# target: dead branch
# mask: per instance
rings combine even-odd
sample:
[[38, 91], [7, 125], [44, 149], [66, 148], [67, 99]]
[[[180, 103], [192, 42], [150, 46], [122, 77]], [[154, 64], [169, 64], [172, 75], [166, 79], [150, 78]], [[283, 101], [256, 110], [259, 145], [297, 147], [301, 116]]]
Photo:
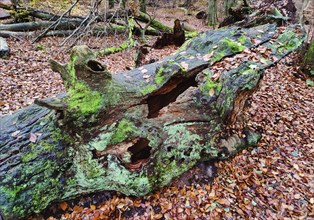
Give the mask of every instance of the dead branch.
[[34, 39], [32, 43], [33, 43], [41, 39], [41, 37], [45, 35], [47, 32], [53, 28], [56, 28], [61, 21], [63, 17], [64, 16], [72, 10], [79, 1], [80, 0], [76, 0], [69, 8], [69, 9], [64, 12], [60, 17], [59, 19], [54, 22], [42, 32], [39, 36]]
[[[85, 18], [78, 27], [74, 30], [72, 34], [67, 37], [61, 44], [61, 46], [65, 45], [71, 37], [72, 37], [77, 33], [85, 26], [85, 27], [83, 31], [84, 34], [84, 30], [86, 30], [97, 18], [97, 11], [98, 7], [101, 2], [101, 0], [95, 0], [92, 2], [92, 6], [88, 16], [85, 17]], [[76, 43], [76, 41], [83, 35], [79, 35], [74, 41], [74, 42], [72, 45]], [[84, 23], [88, 22], [87, 23], [87, 24]]]

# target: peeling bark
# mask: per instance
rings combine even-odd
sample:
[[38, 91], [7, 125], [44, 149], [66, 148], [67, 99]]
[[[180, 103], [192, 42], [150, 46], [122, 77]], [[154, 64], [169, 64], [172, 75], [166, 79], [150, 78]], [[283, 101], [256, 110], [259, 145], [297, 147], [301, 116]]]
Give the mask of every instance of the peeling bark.
[[41, 211], [53, 202], [69, 199], [83, 194], [107, 190], [116, 190], [128, 195], [143, 195], [170, 183], [172, 179], [180, 175], [202, 160], [225, 159], [246, 147], [256, 144], [260, 135], [248, 130], [243, 129], [244, 138], [226, 131], [227, 125], [233, 123], [241, 112], [246, 100], [255, 89], [264, 69], [274, 64], [270, 61], [264, 62], [244, 61], [239, 67], [222, 73], [219, 78], [214, 78], [210, 67], [225, 57], [240, 53], [245, 49], [262, 45], [272, 50], [272, 56], [279, 60], [302, 44], [305, 35], [294, 26], [273, 39], [277, 32], [275, 25], [268, 24], [248, 29], [232, 28], [205, 32], [184, 44], [177, 53], [159, 62], [147, 65], [131, 71], [112, 75], [107, 71], [105, 66], [96, 60], [95, 53], [85, 46], [80, 46], [73, 49], [69, 63], [63, 64], [51, 61], [52, 69], [60, 73], [68, 93], [65, 95], [35, 102], [42, 106], [34, 105], [23, 109], [11, 115], [0, 118], [0, 208], [8, 219], [19, 219]]

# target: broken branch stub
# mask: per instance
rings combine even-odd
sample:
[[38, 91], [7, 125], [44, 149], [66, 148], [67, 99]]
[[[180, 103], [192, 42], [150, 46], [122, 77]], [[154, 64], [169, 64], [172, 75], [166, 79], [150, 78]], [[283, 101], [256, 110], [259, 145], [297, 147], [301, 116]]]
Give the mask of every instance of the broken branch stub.
[[[205, 32], [184, 44], [177, 53], [161, 61], [138, 68], [128, 72], [110, 75], [103, 66], [95, 58], [92, 51], [85, 46], [75, 47], [72, 53], [70, 62], [64, 65], [52, 61], [53, 69], [60, 72], [66, 86], [67, 93], [65, 97], [37, 101], [41, 106], [32, 106], [0, 119], [1, 130], [0, 136], [0, 208], [9, 219], [22, 218], [34, 212], [39, 212], [53, 202], [65, 200], [83, 194], [107, 190], [116, 190], [128, 195], [144, 195], [171, 182], [171, 180], [186, 171], [199, 161], [228, 158], [245, 147], [256, 144], [260, 135], [243, 128], [244, 138], [227, 131], [227, 125], [233, 123], [241, 112], [246, 100], [257, 86], [263, 70], [303, 44], [304, 34], [295, 26], [278, 35], [276, 25], [268, 24], [248, 29], [232, 28]], [[260, 58], [255, 61], [246, 61], [229, 71], [224, 71], [218, 77], [211, 69], [212, 65], [227, 56], [231, 56], [257, 46], [266, 47], [270, 54], [268, 59]]]

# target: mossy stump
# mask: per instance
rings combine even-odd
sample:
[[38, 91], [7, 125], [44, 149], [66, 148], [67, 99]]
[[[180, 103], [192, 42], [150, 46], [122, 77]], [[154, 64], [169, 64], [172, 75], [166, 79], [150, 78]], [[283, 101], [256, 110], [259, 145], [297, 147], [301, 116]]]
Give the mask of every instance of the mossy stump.
[[211, 70], [211, 66], [225, 57], [240, 53], [244, 50], [262, 45], [272, 51], [272, 56], [279, 60], [301, 45], [304, 37], [296, 27], [290, 28], [275, 39], [277, 30], [275, 25], [269, 24], [248, 29], [233, 28], [204, 32], [184, 44], [177, 53], [162, 60], [127, 72], [111, 75], [101, 63], [97, 61], [93, 52], [85, 46], [74, 47], [69, 64], [61, 64], [51, 60], [52, 69], [60, 73], [68, 94], [36, 101], [37, 105], [30, 106], [0, 119], [0, 208], [8, 219], [21, 219], [31, 214], [40, 212], [52, 203], [76, 197], [83, 194], [109, 190], [116, 190], [128, 195], [144, 195], [170, 183], [173, 179], [189, 169], [199, 161], [217, 159], [226, 159], [246, 147], [257, 143], [260, 135], [244, 128], [242, 136], [228, 132], [226, 127], [233, 124], [241, 113], [247, 99], [257, 86], [263, 70], [273, 64], [271, 61], [255, 62], [251, 61], [243, 62], [239, 67], [221, 73], [220, 77], [216, 77]]

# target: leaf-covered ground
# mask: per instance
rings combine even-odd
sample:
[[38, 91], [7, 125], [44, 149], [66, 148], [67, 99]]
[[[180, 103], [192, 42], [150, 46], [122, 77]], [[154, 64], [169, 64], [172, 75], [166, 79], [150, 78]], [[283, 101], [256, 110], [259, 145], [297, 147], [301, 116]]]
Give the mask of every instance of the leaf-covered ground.
[[[191, 170], [175, 181], [171, 185], [144, 197], [129, 197], [113, 192], [105, 192], [53, 205], [42, 215], [50, 219], [204, 219], [314, 219], [314, 94], [314, 87], [307, 86], [305, 81], [298, 77], [298, 68], [294, 62], [296, 54], [293, 54], [266, 71], [258, 89], [253, 95], [243, 115], [243, 120], [252, 128], [263, 132], [263, 136], [257, 147], [251, 147], [238, 154], [234, 158], [224, 161], [209, 163], [203, 163]], [[16, 110], [31, 104], [35, 98], [47, 97], [65, 91], [59, 75], [51, 71], [48, 65], [48, 60], [52, 58], [64, 63], [69, 57], [67, 48], [58, 46], [63, 39], [57, 38], [46, 38], [35, 44], [31, 44], [31, 39], [24, 39], [20, 41], [13, 39], [8, 40], [11, 50], [10, 58], [0, 60], [0, 116], [11, 113]], [[135, 49], [130, 49], [124, 52], [100, 58], [112, 73], [123, 71], [134, 66]], [[261, 54], [268, 54], [261, 47], [251, 51], [247, 51], [232, 58], [227, 58], [222, 62], [216, 64], [214, 68], [217, 74], [224, 69], [234, 68], [244, 59], [256, 59]], [[98, 49], [108, 46], [116, 46], [125, 40], [125, 35], [102, 38], [91, 37], [82, 41], [94, 49]], [[160, 58], [173, 52], [175, 48], [169, 47], [164, 50], [151, 50], [147, 60]], [[232, 129], [236, 129], [242, 124], [236, 124]]]

